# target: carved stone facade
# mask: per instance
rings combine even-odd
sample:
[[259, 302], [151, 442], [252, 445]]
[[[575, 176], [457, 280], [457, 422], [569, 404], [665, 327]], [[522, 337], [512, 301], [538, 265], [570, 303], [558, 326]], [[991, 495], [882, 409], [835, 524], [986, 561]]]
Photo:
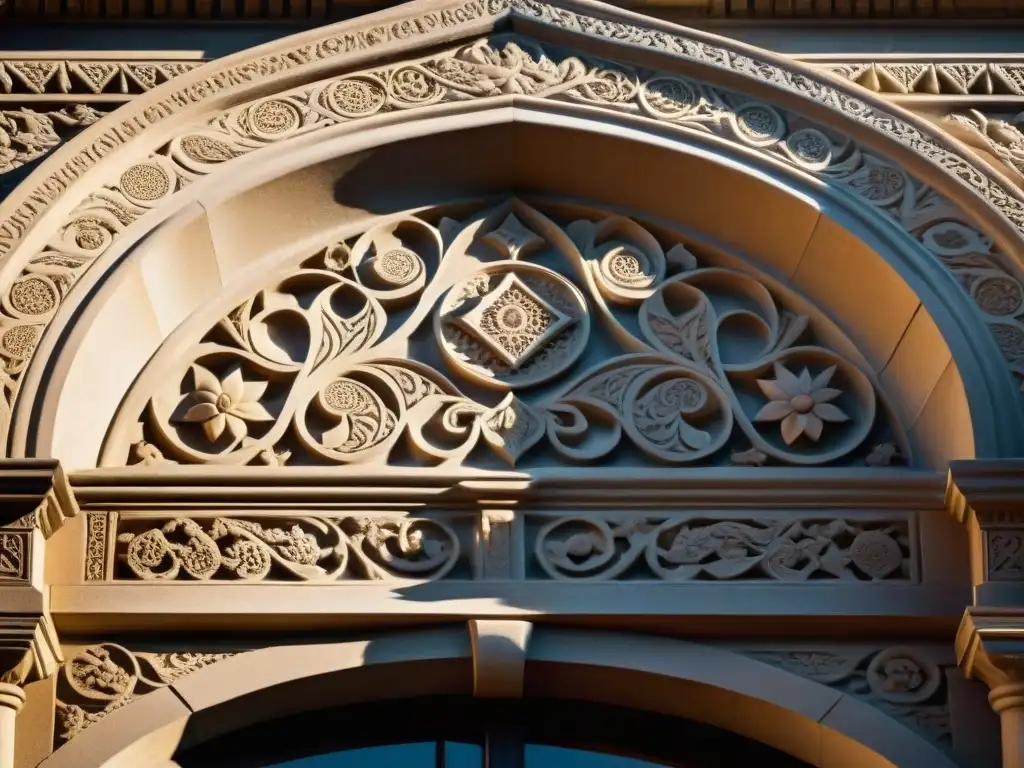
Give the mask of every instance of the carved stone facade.
[[[0, 768], [183, 768], [218, 735], [315, 710], [400, 698], [592, 699], [709, 723], [817, 766], [1009, 768], [1024, 761], [1024, 677], [1020, 667], [1024, 542], [1024, 134], [1013, 113], [1024, 94], [1021, 53], [783, 55], [584, 0], [564, 4], [528, 0], [416, 1], [208, 62], [205, 37], [182, 53], [17, 52], [0, 62], [0, 173], [25, 180], [0, 206], [0, 435], [0, 685]], [[708, 4], [709, 16], [761, 15], [759, 1]], [[773, 3], [773, 15], [824, 15], [824, 6]], [[569, 150], [574, 139], [599, 173], [589, 176]], [[509, 765], [486, 739], [483, 765]], [[327, 6], [291, 4], [294, 18]], [[484, 145], [513, 159], [473, 156]]]

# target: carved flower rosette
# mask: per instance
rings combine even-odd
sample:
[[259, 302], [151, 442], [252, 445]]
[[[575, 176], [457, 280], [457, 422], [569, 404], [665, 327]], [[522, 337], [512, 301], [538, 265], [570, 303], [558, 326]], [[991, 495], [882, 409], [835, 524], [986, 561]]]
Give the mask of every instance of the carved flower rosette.
[[121, 417], [141, 422], [134, 446], [108, 444], [107, 462], [123, 462], [125, 454], [152, 465], [164, 462], [223, 464], [385, 464], [405, 466], [470, 465], [489, 468], [549, 461], [683, 464], [725, 462], [811, 464], [863, 460], [868, 437], [904, 442], [893, 419], [880, 418], [875, 381], [866, 365], [815, 342], [820, 330], [834, 340], [840, 332], [803, 299], [752, 273], [698, 263], [697, 246], [624, 217], [603, 215], [557, 205], [547, 214], [515, 198], [460, 222], [439, 215], [388, 219], [355, 237], [334, 242], [231, 311], [176, 361], [155, 359], [151, 365], [177, 369], [162, 378], [140, 420], [125, 406]]

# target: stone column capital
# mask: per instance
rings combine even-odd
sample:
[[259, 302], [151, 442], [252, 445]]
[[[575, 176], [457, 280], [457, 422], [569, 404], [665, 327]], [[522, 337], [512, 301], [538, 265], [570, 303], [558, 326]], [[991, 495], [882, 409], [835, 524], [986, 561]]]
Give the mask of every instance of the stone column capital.
[[[975, 677], [985, 682], [991, 689], [990, 701], [995, 708], [998, 701], [1003, 701], [1002, 708], [1024, 706], [1024, 609], [971, 607], [966, 610], [956, 637], [956, 650], [958, 662], [968, 677]], [[1020, 699], [1017, 705], [1010, 701]]]
[[62, 527], [65, 521], [79, 513], [79, 508], [64, 471], [56, 459], [0, 459], [0, 529], [38, 529], [47, 540]]

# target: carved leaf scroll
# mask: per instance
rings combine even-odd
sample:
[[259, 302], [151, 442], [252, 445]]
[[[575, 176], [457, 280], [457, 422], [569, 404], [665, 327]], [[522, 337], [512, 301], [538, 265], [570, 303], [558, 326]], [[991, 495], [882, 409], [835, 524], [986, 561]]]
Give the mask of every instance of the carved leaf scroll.
[[[234, 159], [277, 142], [386, 112], [515, 93], [573, 102], [671, 124], [685, 130], [712, 134], [815, 175], [882, 210], [927, 248], [931, 230], [964, 225], [956, 209], [932, 189], [889, 160], [864, 152], [846, 137], [827, 131], [801, 117], [699, 81], [566, 52], [528, 39], [500, 35], [421, 59], [308, 85], [231, 109], [182, 133], [160, 151], [125, 168], [117, 182], [88, 196], [73, 212], [50, 243], [24, 268], [0, 303], [0, 384], [9, 408], [39, 336], [72, 285], [133, 221], [147, 214], [178, 191]], [[635, 241], [630, 248], [611, 247], [593, 263], [594, 283], [611, 304], [640, 303], [666, 269], [666, 254], [653, 254], [645, 242]], [[419, 293], [426, 273], [410, 256], [416, 249], [388, 249], [361, 263], [367, 282], [373, 272], [393, 301]], [[644, 46], [668, 44], [669, 38], [631, 25], [613, 24], [526, 0], [515, 3], [560, 25], [573, 18], [597, 35], [615, 28]], [[686, 347], [691, 360], [702, 351], [700, 317], [654, 315], [650, 326], [667, 346]], [[338, 352], [337, 343], [366, 344], [374, 332], [375, 310], [368, 319], [348, 314], [338, 328], [323, 328], [325, 357]], [[815, 84], [777, 72], [771, 65], [734, 53], [719, 62], [797, 91]], [[1024, 362], [1018, 342], [1020, 318], [1014, 315], [1011, 322], [989, 321], [992, 334], [1014, 371], [1024, 378]], [[1008, 216], [1015, 202], [958, 158], [943, 157], [962, 171], [961, 177], [984, 189]], [[1003, 284], [1021, 289], [1016, 267], [988, 244], [980, 254]], [[836, 106], [889, 131], [897, 121], [829, 91]], [[935, 156], [944, 152], [918, 131], [903, 125], [899, 139]], [[513, 226], [505, 258], [528, 260], [533, 243], [516, 241]], [[687, 40], [680, 52], [703, 60], [711, 55], [707, 47]], [[198, 461], [197, 446], [176, 446], [175, 454], [193, 452], [185, 460]], [[256, 454], [267, 451], [261, 430], [244, 434], [261, 445]], [[956, 262], [941, 258], [956, 275], [962, 268]], [[223, 455], [231, 443], [223, 443], [212, 454]], [[970, 293], [983, 311], [983, 294]], [[646, 343], [626, 342], [632, 352]], [[772, 455], [763, 445], [753, 446], [759, 452]]]
[[190, 349], [185, 358], [154, 363], [172, 368], [145, 411], [121, 416], [142, 423], [141, 438], [128, 454], [145, 463], [288, 464], [522, 465], [533, 456], [553, 455], [570, 462], [619, 461], [625, 456], [671, 465], [722, 462], [755, 450], [766, 462], [813, 464], [848, 459], [863, 462], [868, 438], [895, 426], [880, 414], [872, 376], [862, 365], [815, 343], [811, 319], [782, 308], [785, 293], [744, 272], [701, 264], [686, 244], [662, 241], [635, 220], [599, 214], [561, 224], [521, 201], [510, 200], [461, 222], [445, 221], [446, 239], [429, 219], [399, 217], [348, 241], [327, 245], [292, 273], [235, 308]]

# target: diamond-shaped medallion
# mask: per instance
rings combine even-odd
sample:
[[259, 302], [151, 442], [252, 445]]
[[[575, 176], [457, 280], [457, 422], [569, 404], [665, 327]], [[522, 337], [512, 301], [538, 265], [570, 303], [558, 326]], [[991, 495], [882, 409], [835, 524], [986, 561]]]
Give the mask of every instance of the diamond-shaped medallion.
[[533, 354], [573, 323], [575, 319], [563, 313], [539, 296], [513, 273], [508, 273], [495, 289], [486, 294], [474, 308], [457, 318], [457, 323], [514, 371], [527, 362]]

